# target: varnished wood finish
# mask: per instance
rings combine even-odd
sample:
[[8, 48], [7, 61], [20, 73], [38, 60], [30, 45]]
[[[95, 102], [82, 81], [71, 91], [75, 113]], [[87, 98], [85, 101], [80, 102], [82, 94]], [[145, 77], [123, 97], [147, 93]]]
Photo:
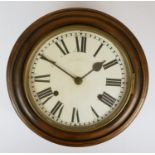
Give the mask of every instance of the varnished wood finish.
[[[78, 8], [71, 8], [58, 11], [49, 14], [41, 18], [35, 22], [29, 27], [23, 33], [19, 38], [14, 46], [12, 51], [8, 62], [7, 73], [7, 81], [8, 91], [13, 105], [19, 117], [23, 120], [26, 125], [39, 135], [53, 142], [64, 145], [73, 146], [85, 146], [97, 144], [108, 140], [119, 134], [121, 132], [131, 123], [141, 108], [143, 104], [147, 92], [148, 82], [148, 71], [147, 64], [142, 48], [132, 33], [121, 23], [119, 21], [108, 15], [95, 10]], [[119, 43], [123, 46], [127, 53], [126, 53], [131, 63], [133, 71], [135, 78], [135, 82], [133, 86], [133, 91], [128, 102], [123, 110], [114, 120], [105, 126], [94, 131], [89, 132], [77, 133], [64, 131], [53, 127], [48, 124], [41, 119], [32, 109], [27, 99], [24, 91], [23, 80], [23, 69], [27, 58], [31, 50], [39, 41], [43, 37], [60, 27], [65, 26], [71, 25], [73, 24], [80, 24], [92, 26], [104, 31], [119, 41]]]

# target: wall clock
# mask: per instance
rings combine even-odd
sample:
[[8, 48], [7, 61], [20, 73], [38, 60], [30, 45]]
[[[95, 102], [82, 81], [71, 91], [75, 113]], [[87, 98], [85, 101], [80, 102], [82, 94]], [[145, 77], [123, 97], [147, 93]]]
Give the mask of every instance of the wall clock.
[[17, 113], [26, 125], [39, 135], [53, 142], [64, 145], [73, 146], [84, 146], [97, 144], [103, 142], [112, 138], [124, 130], [133, 120], [141, 108], [146, 95], [148, 83], [148, 72], [147, 63], [142, 49], [139, 43], [132, 33], [121, 23], [113, 17], [95, 10], [78, 8], [55, 11], [39, 19], [24, 31], [15, 44], [8, 62], [7, 75], [7, 81], [9, 94], [13, 105]]

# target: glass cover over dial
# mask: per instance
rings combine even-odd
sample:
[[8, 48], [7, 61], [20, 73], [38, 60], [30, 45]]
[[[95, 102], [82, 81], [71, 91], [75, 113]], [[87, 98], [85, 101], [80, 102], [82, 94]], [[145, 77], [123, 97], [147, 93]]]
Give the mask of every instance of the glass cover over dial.
[[25, 74], [24, 78], [25, 90], [27, 96], [30, 104], [34, 110], [39, 116], [50, 124], [60, 129], [74, 131], [87, 131], [96, 129], [106, 124], [117, 116], [127, 101], [130, 90], [130, 65], [123, 49], [116, 40], [104, 32], [88, 26], [73, 25], [61, 28], [53, 32], [40, 41], [31, 52], [25, 68]]

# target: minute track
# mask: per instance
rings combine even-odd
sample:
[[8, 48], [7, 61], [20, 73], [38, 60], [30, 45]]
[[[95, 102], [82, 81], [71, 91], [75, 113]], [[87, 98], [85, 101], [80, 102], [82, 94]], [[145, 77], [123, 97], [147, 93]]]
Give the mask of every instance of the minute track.
[[[79, 102], [80, 106], [76, 103], [86, 97], [80, 95], [76, 98], [76, 91], [74, 94], [74, 89], [78, 89], [84, 94], [89, 91], [82, 92], [83, 87], [90, 80], [92, 80], [93, 87], [88, 90], [94, 89], [97, 87], [93, 84], [96, 80], [100, 83], [102, 80], [102, 84], [98, 87], [103, 87], [99, 89], [106, 92], [104, 87], [108, 87], [105, 89], [111, 89], [112, 85], [118, 90], [116, 91], [122, 91], [121, 95], [118, 93], [120, 97], [113, 95], [107, 91], [109, 95], [115, 99], [118, 98], [117, 104], [122, 98], [124, 91], [125, 87], [116, 86], [116, 81], [112, 79], [121, 79], [121, 74], [115, 77], [119, 78], [112, 78], [111, 74], [117, 70], [118, 72], [122, 72], [121, 68], [125, 67], [121, 64], [122, 59], [119, 60], [119, 56], [117, 52], [113, 53], [113, 50], [107, 52], [112, 55], [112, 59], [103, 55], [107, 54], [106, 48], [108, 49], [112, 46], [109, 42], [109, 46], [103, 46], [107, 44], [107, 42], [104, 38], [104, 41], [96, 35], [89, 35], [84, 32], [80, 34], [72, 32], [67, 35], [63, 33], [63, 36], [58, 36], [59, 44], [66, 53], [65, 55], [61, 52], [59, 48], [55, 44], [55, 38], [54, 41], [47, 42], [46, 49], [44, 48], [37, 57], [38, 59], [35, 63], [34, 73], [36, 76], [36, 70], [39, 63], [43, 64], [45, 69], [49, 69], [51, 75], [50, 80], [51, 85], [60, 92], [57, 98], [48, 96], [42, 99], [41, 100], [39, 105], [43, 107], [42, 110], [47, 109], [45, 114], [53, 120], [60, 124], [72, 127], [83, 127], [95, 124], [103, 120], [110, 115], [115, 108], [113, 108], [117, 105], [116, 102], [111, 102], [112, 98], [106, 96], [101, 93], [102, 97], [100, 100], [97, 98], [95, 93], [91, 95], [91, 96], [87, 94], [88, 98], [94, 97], [101, 104], [92, 104], [91, 100], [94, 98], [86, 102]], [[73, 88], [68, 89], [70, 86], [65, 79], [67, 79], [70, 81], [65, 74], [71, 75], [73, 80]], [[49, 84], [46, 82], [36, 82], [32, 85], [39, 85], [43, 87], [44, 84]], [[60, 70], [66, 73], [57, 79], [57, 74]], [[69, 52], [70, 53], [66, 52], [65, 48], [60, 40], [63, 40]], [[67, 71], [63, 69], [63, 66], [70, 69], [68, 70], [75, 74], [72, 75]], [[37, 76], [46, 75], [44, 70], [44, 72], [37, 72]], [[84, 59], [86, 65], [80, 67], [83, 62], [81, 60]], [[67, 92], [70, 94], [68, 97], [62, 98]], [[82, 43], [82, 36], [86, 36], [86, 40], [83, 40], [83, 46]], [[56, 101], [60, 99], [62, 101], [63, 105], [62, 105]], [[94, 40], [97, 45], [90, 44], [90, 39], [92, 43]], [[47, 80], [43, 76], [38, 80]], [[104, 107], [110, 107], [110, 110], [106, 111]], [[86, 52], [84, 52], [85, 42], [86, 41]], [[48, 109], [49, 105], [51, 107], [50, 114]], [[52, 67], [49, 67], [49, 64], [45, 62], [51, 63]], [[77, 72], [79, 68], [84, 71]], [[118, 80], [117, 85], [120, 85], [120, 80]], [[74, 44], [69, 45], [70, 40]], [[80, 61], [76, 65], [76, 60], [80, 60]], [[87, 118], [84, 116], [87, 112], [88, 114]], [[70, 68], [68, 67], [68, 63], [72, 67]], [[101, 58], [97, 57], [100, 53]], [[93, 45], [91, 49], [89, 45]], [[52, 55], [56, 53], [56, 57]], [[123, 71], [125, 77], [125, 69]], [[72, 62], [72, 57], [75, 59]], [[81, 75], [82, 73], [86, 73], [82, 76]], [[86, 61], [88, 57], [89, 62]], [[78, 35], [78, 41], [76, 38]], [[96, 56], [92, 56], [95, 54], [96, 52]], [[123, 82], [121, 86], [124, 86]], [[81, 94], [78, 91], [77, 94]], [[88, 71], [86, 74], [87, 69], [88, 67]], [[51, 49], [54, 47], [54, 50]], [[84, 106], [86, 103], [86, 107]], [[90, 73], [95, 72], [92, 74]], [[77, 75], [79, 76], [72, 76]]]

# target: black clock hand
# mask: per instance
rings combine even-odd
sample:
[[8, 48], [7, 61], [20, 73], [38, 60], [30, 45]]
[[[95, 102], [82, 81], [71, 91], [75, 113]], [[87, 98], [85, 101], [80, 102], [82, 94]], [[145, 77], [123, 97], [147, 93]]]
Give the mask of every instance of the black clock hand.
[[98, 72], [99, 71], [100, 71], [102, 66], [105, 61], [105, 60], [101, 62], [98, 62], [94, 63], [91, 70], [81, 77], [82, 80], [84, 78], [94, 71]]
[[42, 59], [43, 59], [49, 62], [62, 71], [68, 75], [75, 80], [75, 77], [62, 68], [56, 64], [57, 63], [49, 59], [43, 55], [40, 54], [41, 58]]

